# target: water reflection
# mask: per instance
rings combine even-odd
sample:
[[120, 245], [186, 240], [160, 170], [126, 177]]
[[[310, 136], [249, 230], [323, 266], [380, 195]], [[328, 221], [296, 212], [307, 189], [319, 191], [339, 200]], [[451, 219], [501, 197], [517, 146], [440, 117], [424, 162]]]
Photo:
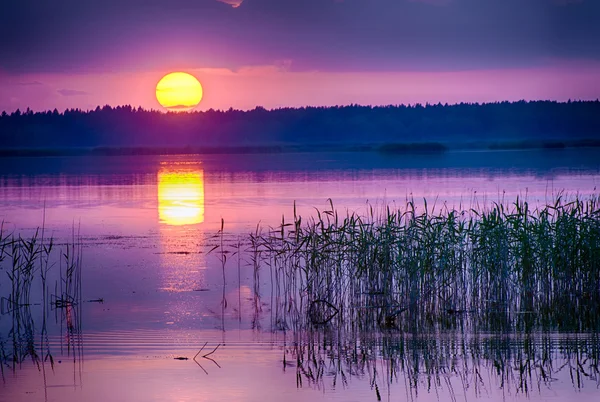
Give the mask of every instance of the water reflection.
[[163, 161], [160, 165], [157, 182], [159, 222], [159, 241], [157, 252], [160, 256], [159, 291], [171, 294], [164, 302], [164, 315], [161, 319], [165, 325], [171, 326], [188, 325], [197, 325], [202, 319], [204, 295], [208, 287], [205, 275], [206, 264], [205, 255], [199, 250], [205, 241], [204, 225], [200, 225], [205, 219], [204, 172], [199, 161]]
[[295, 335], [292, 342], [284, 348], [283, 371], [295, 371], [297, 388], [307, 387], [320, 390], [348, 387], [351, 382], [367, 380], [376, 400], [382, 400], [381, 395], [398, 393], [398, 384], [404, 384], [408, 400], [419, 400], [423, 395], [434, 394], [438, 396], [437, 400], [476, 400], [482, 397], [492, 400], [505, 400], [507, 395], [516, 400], [519, 395], [544, 401], [550, 395], [559, 400], [568, 394], [567, 389], [575, 389], [581, 392], [586, 386], [596, 390], [600, 383], [600, 366], [597, 334], [555, 334], [543, 332], [497, 335], [465, 331], [463, 327], [455, 331], [445, 331], [437, 334], [413, 332], [392, 334], [359, 333], [345, 334], [332, 329], [308, 332], [304, 337]]
[[158, 202], [159, 222], [171, 225], [189, 225], [202, 223], [204, 220], [204, 173], [202, 169], [189, 169], [176, 164], [164, 166], [158, 173]]

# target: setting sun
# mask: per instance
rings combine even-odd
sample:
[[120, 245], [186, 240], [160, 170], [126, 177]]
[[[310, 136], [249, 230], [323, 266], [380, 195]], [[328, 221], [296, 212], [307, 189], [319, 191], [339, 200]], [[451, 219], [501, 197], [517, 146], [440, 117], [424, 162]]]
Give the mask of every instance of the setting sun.
[[192, 109], [198, 105], [202, 98], [203, 94], [203, 90], [201, 84], [193, 75], [183, 72], [174, 72], [166, 75], [159, 81], [156, 87], [156, 97], [159, 103], [165, 108], [172, 111], [183, 111]]

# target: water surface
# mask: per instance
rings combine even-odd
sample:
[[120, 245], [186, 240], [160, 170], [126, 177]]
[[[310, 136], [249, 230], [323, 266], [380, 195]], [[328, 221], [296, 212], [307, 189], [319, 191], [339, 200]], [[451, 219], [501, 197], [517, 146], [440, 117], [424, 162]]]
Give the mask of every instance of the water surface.
[[[58, 248], [80, 243], [82, 255], [82, 302], [70, 310], [32, 306], [23, 312], [0, 314], [0, 340], [5, 358], [19, 348], [23, 362], [7, 361], [3, 367], [0, 400], [141, 400], [237, 400], [252, 401], [281, 400], [283, 395], [292, 400], [418, 400], [481, 399], [592, 400], [598, 397], [598, 341], [595, 333], [550, 333], [539, 330], [478, 333], [466, 319], [437, 327], [428, 334], [390, 332], [346, 336], [332, 328], [320, 328], [314, 333], [298, 333], [280, 328], [274, 318], [269, 275], [261, 275], [258, 298], [252, 268], [244, 253], [246, 238], [260, 223], [264, 230], [290, 221], [294, 213], [308, 217], [332, 204], [341, 211], [367, 212], [369, 208], [402, 207], [411, 199], [421, 208], [426, 197], [429, 207], [482, 208], [496, 201], [513, 202], [518, 196], [537, 206], [562, 194], [567, 197], [596, 195], [600, 176], [600, 154], [592, 149], [500, 152], [450, 152], [444, 155], [382, 155], [363, 153], [120, 157], [0, 158], [0, 216], [5, 231], [30, 235], [43, 224], [45, 237], [53, 236]], [[224, 270], [219, 254], [207, 252], [223, 240], [231, 250]], [[1, 294], [8, 292], [5, 278], [0, 285]], [[208, 358], [201, 357], [218, 347]], [[204, 352], [192, 359], [204, 345]], [[224, 224], [224, 235], [217, 234]]]

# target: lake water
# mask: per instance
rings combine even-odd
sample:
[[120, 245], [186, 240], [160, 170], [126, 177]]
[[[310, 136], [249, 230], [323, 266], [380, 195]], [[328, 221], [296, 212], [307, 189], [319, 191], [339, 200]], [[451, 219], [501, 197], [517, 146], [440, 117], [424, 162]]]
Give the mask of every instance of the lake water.
[[[593, 149], [501, 152], [449, 152], [443, 155], [380, 155], [373, 153], [326, 153], [247, 155], [26, 158], [0, 158], [0, 216], [4, 232], [30, 236], [43, 224], [45, 238], [52, 236], [57, 251], [75, 243], [81, 254], [81, 301], [67, 308], [36, 304], [15, 310], [5, 302], [11, 291], [4, 272], [0, 272], [0, 294], [3, 298], [0, 319], [0, 359], [3, 363], [0, 401], [271, 401], [338, 400], [342, 401], [395, 400], [506, 400], [591, 401], [600, 398], [598, 333], [562, 333], [542, 330], [498, 332], [474, 330], [467, 318], [427, 334], [390, 331], [348, 337], [331, 327], [300, 333], [280, 327], [274, 318], [269, 274], [262, 275], [257, 288], [250, 261], [243, 252], [249, 235], [260, 224], [266, 230], [291, 220], [295, 212], [306, 218], [333, 205], [339, 210], [362, 213], [388, 205], [401, 208], [411, 199], [421, 208], [425, 197], [429, 207], [483, 208], [497, 201], [511, 202], [518, 197], [540, 205], [562, 193], [567, 197], [597, 195], [600, 182], [600, 152]], [[57, 256], [48, 281], [50, 293], [56, 294], [58, 274], [65, 263]], [[207, 252], [223, 240], [230, 250], [223, 269], [222, 254]], [[40, 298], [41, 285], [35, 284], [32, 299]], [[4, 260], [1, 269], [8, 272], [10, 261]]]

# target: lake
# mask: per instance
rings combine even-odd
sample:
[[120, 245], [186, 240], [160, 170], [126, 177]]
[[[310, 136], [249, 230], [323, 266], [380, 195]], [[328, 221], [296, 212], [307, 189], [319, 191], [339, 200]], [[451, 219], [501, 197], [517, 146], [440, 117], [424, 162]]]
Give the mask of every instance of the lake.
[[[596, 400], [600, 395], [598, 328], [563, 331], [551, 326], [527, 326], [523, 317], [499, 327], [477, 323], [472, 314], [453, 315], [431, 325], [428, 331], [385, 330], [348, 333], [330, 324], [301, 330], [280, 321], [273, 273], [264, 267], [257, 277], [249, 250], [248, 235], [293, 222], [295, 214], [306, 219], [333, 206], [342, 213], [369, 214], [370, 209], [403, 208], [412, 200], [418, 209], [435, 209], [484, 210], [495, 202], [509, 204], [520, 198], [533, 206], [544, 205], [558, 197], [597, 197], [600, 180], [600, 151], [592, 149], [560, 149], [554, 150], [448, 152], [440, 155], [383, 155], [372, 152], [233, 155], [209, 155], [24, 158], [0, 158], [0, 215], [4, 235], [31, 237], [42, 226], [45, 243], [52, 236], [54, 249], [47, 265], [47, 303], [42, 302], [41, 280], [35, 278], [29, 306], [10, 305], [10, 258], [1, 262], [0, 360], [3, 364], [0, 401], [198, 401], [271, 401], [338, 400], [342, 401], [397, 400], [526, 400], [545, 401]], [[78, 303], [58, 304], [70, 260], [79, 262]]]

